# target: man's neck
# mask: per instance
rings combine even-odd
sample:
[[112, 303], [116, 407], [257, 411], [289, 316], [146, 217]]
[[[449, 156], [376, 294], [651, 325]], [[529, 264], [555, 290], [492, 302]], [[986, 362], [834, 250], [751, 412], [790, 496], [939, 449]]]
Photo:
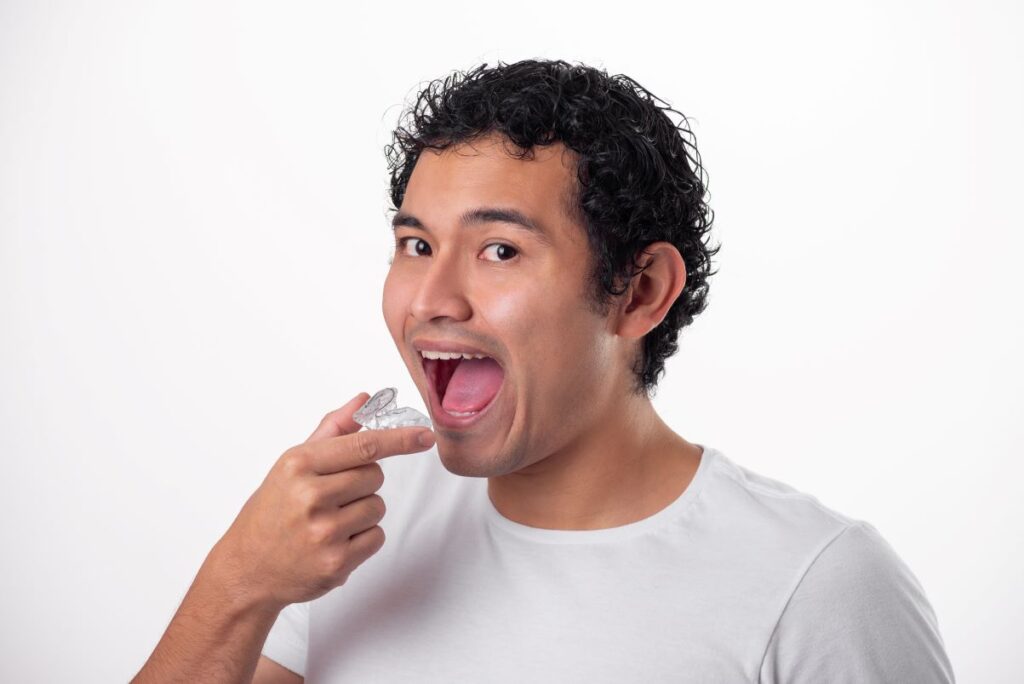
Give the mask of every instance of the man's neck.
[[621, 526], [644, 519], [660, 511], [681, 495], [692, 479], [701, 459], [701, 449], [673, 432], [659, 417], [648, 399], [636, 398], [629, 401], [626, 407], [594, 423], [595, 427], [566, 448], [514, 473], [488, 479], [488, 494], [496, 509], [506, 518], [531, 527], [566, 530], [592, 530]]

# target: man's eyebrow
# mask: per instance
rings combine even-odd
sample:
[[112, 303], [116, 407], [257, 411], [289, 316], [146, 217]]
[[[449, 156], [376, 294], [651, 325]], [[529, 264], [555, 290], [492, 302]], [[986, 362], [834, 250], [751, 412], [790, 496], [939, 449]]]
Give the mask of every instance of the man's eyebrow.
[[[517, 228], [529, 232], [542, 243], [551, 246], [550, 237], [540, 223], [532, 219], [517, 209], [506, 207], [481, 207], [465, 211], [460, 217], [459, 221], [461, 226], [468, 226], [492, 222], [508, 223]], [[392, 228], [407, 227], [416, 229], [427, 230], [422, 222], [411, 214], [400, 210], [392, 219]]]

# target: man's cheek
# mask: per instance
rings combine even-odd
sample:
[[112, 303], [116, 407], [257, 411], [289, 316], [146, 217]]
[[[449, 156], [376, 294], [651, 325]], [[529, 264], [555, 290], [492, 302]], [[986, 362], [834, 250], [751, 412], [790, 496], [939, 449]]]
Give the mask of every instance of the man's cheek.
[[382, 295], [382, 308], [386, 321], [400, 321], [408, 309], [415, 292], [415, 285], [392, 270], [388, 275], [384, 283]]
[[403, 342], [403, 327], [405, 319], [403, 312], [404, 309], [400, 300], [391, 293], [386, 290], [382, 303], [382, 311], [386, 326], [396, 345], [401, 346]]
[[533, 327], [538, 324], [542, 316], [550, 312], [552, 301], [551, 293], [545, 295], [541, 289], [519, 283], [513, 286], [492, 291], [481, 314], [499, 333], [502, 328], [517, 329], [529, 322]]

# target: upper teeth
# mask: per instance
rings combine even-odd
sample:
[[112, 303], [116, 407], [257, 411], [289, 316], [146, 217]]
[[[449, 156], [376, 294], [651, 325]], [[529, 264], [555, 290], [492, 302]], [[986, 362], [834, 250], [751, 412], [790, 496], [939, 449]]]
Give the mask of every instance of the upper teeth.
[[466, 359], [481, 358], [490, 358], [482, 354], [475, 354], [448, 352], [421, 350], [421, 353], [424, 358], [431, 359], [439, 359], [448, 360], [460, 358]]

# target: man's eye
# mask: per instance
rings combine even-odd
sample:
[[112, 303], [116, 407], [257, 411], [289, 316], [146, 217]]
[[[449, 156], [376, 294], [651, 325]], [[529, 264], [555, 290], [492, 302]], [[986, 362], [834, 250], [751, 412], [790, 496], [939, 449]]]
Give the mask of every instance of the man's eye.
[[[402, 237], [397, 240], [398, 245], [398, 249], [403, 255], [415, 257], [431, 255], [430, 245], [419, 237]], [[493, 243], [485, 247], [484, 252], [491, 250], [495, 258], [488, 260], [500, 262], [509, 261], [515, 258], [518, 254], [518, 250], [510, 245], [503, 243]], [[412, 250], [408, 249], [409, 243], [413, 244]]]
[[513, 259], [518, 253], [517, 249], [509, 245], [502, 243], [494, 243], [489, 245], [485, 248], [485, 252], [493, 249], [498, 261], [507, 261]]
[[[429, 245], [421, 239], [417, 237], [403, 237], [398, 240], [398, 244], [399, 250], [403, 250], [403, 254], [410, 256], [418, 256], [422, 255], [419, 244], [422, 244], [429, 254]], [[413, 247], [413, 253], [408, 252], [405, 247], [412, 241], [416, 246]]]

